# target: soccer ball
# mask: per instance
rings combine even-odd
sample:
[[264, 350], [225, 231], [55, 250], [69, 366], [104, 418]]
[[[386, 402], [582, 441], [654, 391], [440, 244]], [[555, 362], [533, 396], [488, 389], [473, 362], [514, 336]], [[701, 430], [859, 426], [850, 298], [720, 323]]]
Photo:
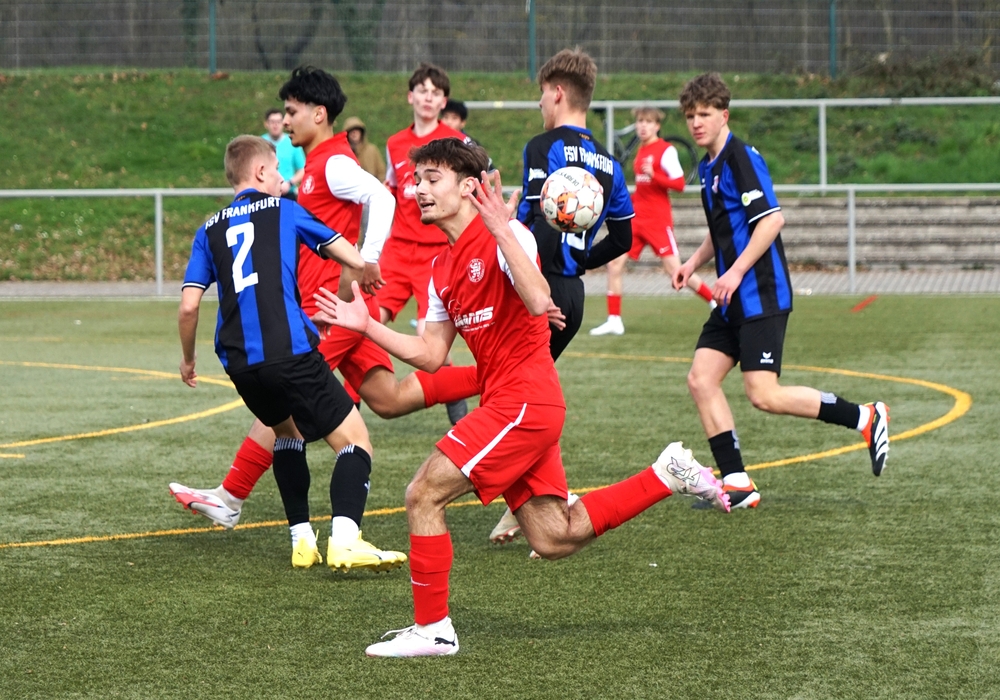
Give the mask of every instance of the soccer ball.
[[578, 234], [590, 229], [597, 223], [603, 210], [604, 202], [603, 187], [594, 175], [580, 167], [568, 166], [555, 171], [546, 180], [541, 190], [540, 201], [542, 211], [548, 223], [563, 232]]

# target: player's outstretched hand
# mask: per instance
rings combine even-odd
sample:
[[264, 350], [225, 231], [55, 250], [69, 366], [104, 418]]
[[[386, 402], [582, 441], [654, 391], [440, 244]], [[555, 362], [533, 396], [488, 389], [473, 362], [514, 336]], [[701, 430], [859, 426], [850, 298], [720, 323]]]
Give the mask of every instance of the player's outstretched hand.
[[197, 374], [195, 370], [196, 358], [189, 363], [182, 358], [179, 369], [180, 369], [181, 380], [189, 386], [193, 388], [197, 386]]
[[324, 325], [341, 327], [361, 333], [365, 331], [371, 317], [367, 306], [362, 295], [357, 281], [351, 284], [354, 296], [353, 301], [349, 303], [342, 300], [334, 293], [323, 287], [314, 296], [319, 312], [313, 316], [313, 321]]
[[481, 216], [488, 229], [495, 235], [499, 232], [509, 232], [508, 222], [511, 218], [509, 209], [503, 198], [501, 179], [498, 170], [488, 175], [484, 170], [481, 174], [481, 182], [477, 182], [473, 191], [465, 195], [473, 204]]
[[382, 276], [378, 263], [366, 263], [363, 272], [360, 283], [361, 287], [366, 294], [373, 295], [386, 284]]
[[550, 298], [549, 302], [549, 306], [547, 310], [547, 318], [550, 325], [561, 331], [565, 329], [566, 325], [565, 321], [566, 317], [561, 310]]

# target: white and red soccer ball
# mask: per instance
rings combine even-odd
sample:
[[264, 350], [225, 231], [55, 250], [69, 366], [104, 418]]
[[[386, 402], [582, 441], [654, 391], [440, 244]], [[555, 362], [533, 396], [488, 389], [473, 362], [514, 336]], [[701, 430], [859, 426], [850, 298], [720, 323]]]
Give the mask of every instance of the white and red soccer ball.
[[604, 204], [603, 187], [594, 175], [580, 167], [566, 166], [550, 174], [543, 185], [540, 196], [540, 203], [543, 214], [550, 225], [564, 232], [578, 234], [594, 227], [600, 218]]

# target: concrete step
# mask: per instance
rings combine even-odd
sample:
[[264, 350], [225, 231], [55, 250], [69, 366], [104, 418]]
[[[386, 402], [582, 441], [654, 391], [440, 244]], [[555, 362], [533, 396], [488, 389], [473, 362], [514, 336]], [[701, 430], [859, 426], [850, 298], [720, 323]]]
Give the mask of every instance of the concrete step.
[[[861, 197], [856, 199], [856, 252], [858, 265], [924, 265], [991, 266], [1000, 265], [1000, 197]], [[846, 197], [782, 197], [781, 202], [786, 223], [782, 236], [788, 261], [794, 264], [844, 265], [847, 261], [848, 217]], [[684, 195], [673, 200], [675, 235], [683, 258], [695, 250], [707, 233], [700, 198]], [[642, 266], [656, 265], [656, 258], [647, 249], [639, 260]]]

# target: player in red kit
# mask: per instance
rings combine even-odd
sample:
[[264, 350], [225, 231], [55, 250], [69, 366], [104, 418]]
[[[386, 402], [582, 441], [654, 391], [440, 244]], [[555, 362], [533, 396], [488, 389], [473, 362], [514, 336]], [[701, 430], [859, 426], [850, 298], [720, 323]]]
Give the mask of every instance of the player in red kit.
[[[590, 336], [623, 335], [624, 327], [621, 317], [622, 280], [626, 264], [626, 256], [634, 261], [638, 259], [644, 247], [649, 244], [656, 256], [660, 258], [663, 269], [671, 278], [680, 266], [679, 252], [674, 235], [670, 191], [683, 192], [685, 185], [685, 179], [676, 148], [658, 135], [664, 115], [659, 109], [641, 106], [633, 111], [636, 133], [641, 143], [634, 160], [635, 188], [632, 199], [635, 216], [632, 222], [632, 246], [630, 252], [608, 263], [607, 322], [590, 330]], [[698, 275], [692, 275], [686, 284], [714, 308], [711, 290]]]
[[402, 335], [373, 320], [360, 300], [347, 304], [324, 288], [316, 320], [356, 330], [404, 361], [429, 371], [441, 365], [458, 333], [476, 358], [481, 392], [481, 404], [443, 437], [407, 487], [406, 501], [411, 547], [410, 559], [415, 624], [366, 649], [369, 656], [403, 657], [449, 655], [458, 651], [458, 639], [449, 616], [448, 597], [453, 548], [445, 520], [445, 504], [473, 491], [484, 505], [502, 495], [516, 516], [529, 543], [543, 558], [558, 559], [575, 553], [598, 536], [628, 520], [674, 492], [698, 496], [727, 511], [729, 502], [709, 469], [702, 467], [680, 443], [670, 444], [653, 466], [626, 480], [586, 494], [570, 507], [559, 442], [565, 415], [565, 403], [549, 347], [548, 311], [551, 291], [541, 271], [534, 236], [520, 222], [510, 220], [498, 173], [487, 177], [485, 151], [449, 138], [432, 142], [414, 152], [418, 201], [423, 222], [436, 224], [449, 238], [450, 247], [434, 260], [425, 333], [422, 337]]
[[[299, 194], [299, 204], [354, 245], [359, 240], [362, 206], [367, 203], [370, 213], [361, 255], [366, 264], [361, 283], [363, 301], [376, 319], [379, 313], [374, 293], [382, 284], [378, 260], [393, 219], [394, 200], [381, 183], [361, 168], [344, 132], [333, 134], [333, 123], [347, 101], [336, 78], [321, 70], [307, 67], [296, 69], [278, 94], [285, 102], [285, 123], [294, 144], [307, 151], [305, 171]], [[357, 333], [338, 328], [325, 335], [318, 348], [332, 369], [339, 369], [372, 410], [383, 418], [397, 417], [438, 403], [460, 399], [479, 393], [473, 368], [443, 368], [439, 373], [416, 372], [398, 381], [390, 358], [384, 350]], [[220, 488], [198, 491], [173, 482], [169, 489], [183, 505], [227, 528], [237, 525], [243, 502], [271, 464], [275, 434], [257, 420], [252, 427]], [[313, 297], [321, 286], [336, 289], [340, 286], [341, 265], [305, 252], [299, 256], [298, 279], [302, 308], [310, 316], [317, 312]], [[334, 513], [327, 564], [343, 569], [359, 558], [350, 556], [328, 557], [340, 543], [349, 549], [358, 538], [358, 523]], [[293, 565], [307, 568], [321, 559], [311, 531], [293, 534]], [[365, 553], [357, 567], [367, 560], [378, 563]]]
[[[448, 239], [438, 228], [421, 222], [420, 211], [415, 198], [414, 166], [409, 158], [412, 150], [440, 138], [455, 138], [471, 144], [471, 138], [439, 121], [440, 113], [447, 103], [450, 92], [450, 81], [446, 72], [440, 67], [422, 62], [409, 79], [408, 101], [412, 107], [414, 123], [387, 139], [387, 184], [396, 201], [396, 212], [390, 237], [386, 243], [381, 261], [386, 284], [379, 292], [378, 299], [383, 324], [392, 321], [412, 296], [417, 301], [417, 332], [422, 335], [427, 309], [427, 293], [431, 270], [431, 261], [448, 246]], [[468, 411], [463, 400], [447, 403], [449, 417], [454, 424]], [[475, 368], [469, 368], [467, 378], [471, 378]]]

